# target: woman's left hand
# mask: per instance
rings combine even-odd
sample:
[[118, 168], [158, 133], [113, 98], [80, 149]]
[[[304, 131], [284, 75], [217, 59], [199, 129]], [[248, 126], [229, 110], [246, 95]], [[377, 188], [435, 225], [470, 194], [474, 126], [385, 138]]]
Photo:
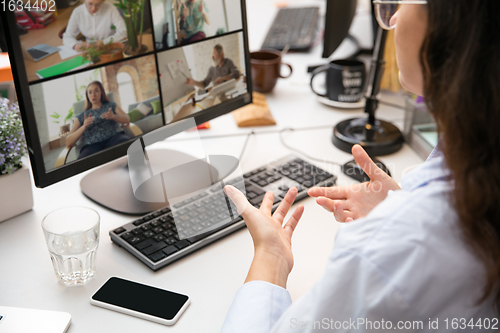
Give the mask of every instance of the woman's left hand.
[[115, 119], [115, 115], [112, 110], [113, 109], [109, 108], [108, 112], [102, 114], [101, 117], [101, 118], [110, 120], [114, 120]]
[[291, 237], [304, 211], [304, 207], [301, 205], [297, 207], [290, 218], [287, 223], [283, 226], [283, 221], [295, 199], [298, 192], [296, 188], [291, 188], [275, 212], [271, 215], [271, 211], [273, 204], [274, 195], [271, 191], [266, 193], [259, 210], [252, 206], [247, 200], [243, 193], [231, 185], [227, 185], [224, 189], [229, 198], [235, 203], [238, 213], [242, 215], [253, 239], [255, 250], [255, 256], [246, 281], [258, 280], [262, 280], [279, 285], [285, 288], [287, 278], [293, 267], [293, 255], [291, 249]]

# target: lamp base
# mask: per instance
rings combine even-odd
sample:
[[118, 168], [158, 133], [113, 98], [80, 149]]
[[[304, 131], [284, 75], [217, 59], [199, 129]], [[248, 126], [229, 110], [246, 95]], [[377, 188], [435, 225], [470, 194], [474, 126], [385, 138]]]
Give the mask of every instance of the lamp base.
[[333, 131], [332, 142], [338, 148], [346, 152], [351, 153], [352, 146], [356, 144], [360, 144], [370, 156], [380, 156], [392, 154], [400, 150], [404, 141], [401, 131], [394, 125], [388, 122], [381, 120], [375, 120], [375, 125], [368, 124], [368, 118], [353, 118], [341, 122], [336, 125]]

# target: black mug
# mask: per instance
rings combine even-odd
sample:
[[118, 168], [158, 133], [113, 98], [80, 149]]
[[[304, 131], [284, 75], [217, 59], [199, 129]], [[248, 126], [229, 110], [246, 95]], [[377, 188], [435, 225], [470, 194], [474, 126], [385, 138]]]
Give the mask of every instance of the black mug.
[[[356, 60], [336, 60], [318, 68], [312, 73], [311, 81], [310, 82], [311, 88], [318, 96], [325, 97], [335, 102], [348, 103], [356, 103], [360, 101], [363, 96], [366, 76], [365, 66], [363, 62]], [[326, 93], [322, 94], [315, 91], [313, 85], [313, 81], [316, 75], [326, 71]]]

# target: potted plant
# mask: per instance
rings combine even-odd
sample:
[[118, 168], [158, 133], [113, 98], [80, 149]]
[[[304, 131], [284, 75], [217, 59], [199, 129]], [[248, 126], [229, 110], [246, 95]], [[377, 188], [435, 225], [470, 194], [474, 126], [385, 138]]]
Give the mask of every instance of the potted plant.
[[0, 98], [0, 200], [0, 222], [32, 209], [33, 205], [33, 200], [29, 168], [21, 162], [21, 158], [25, 155], [27, 151], [22, 122], [20, 118], [19, 107], [17, 103], [10, 104], [8, 99]]
[[100, 63], [110, 62], [108, 61], [123, 59], [123, 53], [125, 46], [123, 43], [114, 43], [112, 37], [109, 42], [105, 44], [101, 42], [99, 43], [95, 43], [90, 46], [86, 50], [83, 54], [83, 57], [95, 63], [102, 62]]
[[116, 0], [114, 5], [123, 11], [127, 32], [127, 45], [124, 52], [127, 56], [140, 54], [146, 51], [147, 47], [142, 44], [142, 37], [144, 22], [144, 8], [145, 0]]
[[[73, 107], [71, 107], [68, 112], [68, 113], [64, 119], [64, 124], [60, 127], [60, 131], [59, 136], [63, 136], [67, 135], [70, 131], [70, 121], [74, 118]], [[53, 122], [57, 124], [61, 122], [58, 120], [62, 117], [59, 113], [55, 112], [49, 116], [53, 118], [54, 118]]]

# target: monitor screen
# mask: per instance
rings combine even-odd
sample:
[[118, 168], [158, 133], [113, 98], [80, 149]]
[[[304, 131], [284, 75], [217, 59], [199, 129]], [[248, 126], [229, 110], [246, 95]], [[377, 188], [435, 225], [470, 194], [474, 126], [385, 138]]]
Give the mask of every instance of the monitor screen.
[[38, 187], [44, 187], [125, 155], [129, 145], [139, 137], [172, 122], [192, 117], [200, 124], [251, 102], [250, 66], [244, 0], [86, 0], [76, 1], [33, 0], [22, 5], [18, 2], [1, 12], [18, 99], [23, 120], [35, 182]]

